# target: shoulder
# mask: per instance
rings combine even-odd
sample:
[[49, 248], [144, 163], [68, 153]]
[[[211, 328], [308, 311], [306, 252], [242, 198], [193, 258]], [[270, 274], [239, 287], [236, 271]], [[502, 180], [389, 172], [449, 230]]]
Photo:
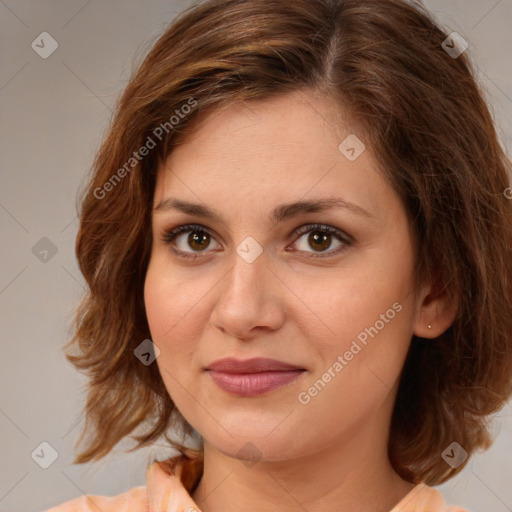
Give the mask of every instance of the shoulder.
[[461, 507], [447, 505], [441, 493], [435, 488], [423, 484], [419, 484], [411, 490], [390, 512], [469, 512]]
[[119, 495], [113, 497], [101, 496], [90, 496], [84, 495], [48, 509], [42, 512], [96, 512], [100, 510], [103, 512], [117, 512], [122, 509], [125, 512], [139, 512], [146, 509], [148, 504], [146, 490], [146, 486], [137, 486]]

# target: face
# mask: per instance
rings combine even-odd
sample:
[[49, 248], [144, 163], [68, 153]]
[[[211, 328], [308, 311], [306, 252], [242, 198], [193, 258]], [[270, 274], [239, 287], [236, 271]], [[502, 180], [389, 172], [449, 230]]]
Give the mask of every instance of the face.
[[[268, 461], [290, 459], [346, 443], [357, 429], [369, 422], [386, 431], [397, 383], [411, 339], [419, 305], [412, 290], [414, 255], [410, 226], [402, 203], [385, 179], [368, 146], [361, 152], [354, 135], [364, 143], [364, 134], [340, 112], [335, 118], [333, 105], [308, 91], [230, 107], [206, 119], [160, 166], [156, 185], [152, 220], [153, 246], [144, 289], [146, 311], [153, 342], [161, 351], [156, 361], [169, 394], [181, 413], [209, 444], [233, 458], [250, 441]], [[241, 360], [262, 357], [288, 363], [304, 370], [259, 376], [236, 377], [205, 370], [214, 362], [227, 356]], [[193, 203], [216, 213], [213, 219], [202, 211], [171, 204], [171, 200]], [[334, 200], [329, 206], [283, 208], [293, 203], [321, 201]], [[234, 386], [229, 389], [219, 386], [221, 380]], [[279, 382], [277, 388], [264, 385]], [[182, 232], [169, 233], [180, 226]]]

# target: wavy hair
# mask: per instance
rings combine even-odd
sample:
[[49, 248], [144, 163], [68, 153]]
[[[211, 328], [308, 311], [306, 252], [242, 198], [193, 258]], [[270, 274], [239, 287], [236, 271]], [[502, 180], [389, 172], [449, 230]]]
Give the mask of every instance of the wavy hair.
[[189, 448], [168, 434], [180, 425], [186, 435], [193, 431], [168, 395], [156, 364], [142, 365], [133, 352], [150, 335], [143, 299], [143, 287], [152, 244], [151, 215], [157, 167], [203, 116], [235, 102], [266, 98], [300, 90], [320, 91], [361, 123], [366, 138], [390, 183], [403, 201], [417, 241], [417, 283], [428, 277], [436, 283], [435, 292], [458, 298], [458, 313], [452, 326], [441, 336], [431, 341], [413, 337], [402, 374], [391, 423], [388, 454], [395, 470], [408, 481], [438, 485], [465, 467], [451, 468], [440, 455], [455, 440], [469, 453], [491, 446], [488, 417], [499, 410], [510, 396], [512, 385], [512, 201], [506, 198], [511, 163], [499, 141], [489, 104], [466, 51], [456, 58], [445, 50], [450, 35], [417, 0], [212, 0], [189, 7], [170, 24], [135, 70], [117, 102], [115, 112], [96, 156], [85, 189], [81, 192], [76, 255], [88, 289], [74, 313], [75, 336], [65, 346], [67, 360], [88, 376], [85, 424], [79, 442], [87, 435], [86, 447], [75, 457], [74, 464], [103, 458], [121, 439], [132, 435], [137, 442], [134, 450], [164, 437], [175, 449], [188, 454]]

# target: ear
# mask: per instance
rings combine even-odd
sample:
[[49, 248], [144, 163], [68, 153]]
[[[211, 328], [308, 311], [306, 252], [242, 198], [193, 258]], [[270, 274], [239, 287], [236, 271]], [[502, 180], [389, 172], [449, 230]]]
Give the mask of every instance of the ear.
[[453, 297], [445, 290], [440, 292], [435, 289], [436, 287], [429, 284], [424, 286], [418, 298], [417, 309], [418, 312], [415, 319], [413, 333], [418, 337], [433, 339], [443, 334], [453, 323], [456, 317], [458, 306], [458, 297]]

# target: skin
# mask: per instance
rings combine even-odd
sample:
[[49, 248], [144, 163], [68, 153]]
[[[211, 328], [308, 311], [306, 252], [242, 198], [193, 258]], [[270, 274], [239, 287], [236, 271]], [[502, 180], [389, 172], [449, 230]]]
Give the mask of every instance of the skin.
[[[145, 283], [144, 298], [152, 339], [161, 352], [156, 361], [169, 394], [185, 418], [204, 437], [205, 463], [203, 478], [192, 496], [202, 511], [216, 512], [278, 510], [318, 512], [328, 510], [387, 512], [414, 487], [396, 474], [387, 457], [389, 426], [399, 377], [412, 336], [436, 337], [449, 327], [455, 315], [453, 305], [429, 297], [429, 283], [413, 291], [414, 245], [409, 221], [400, 199], [386, 181], [369, 147], [353, 162], [348, 160], [337, 147], [350, 133], [365, 138], [357, 125], [320, 95], [308, 90], [254, 102], [237, 104], [207, 117], [159, 167], [153, 204], [170, 197], [211, 206], [224, 219], [224, 223], [173, 210], [152, 212], [153, 246]], [[307, 370], [296, 381], [257, 397], [235, 397], [218, 388], [204, 368], [215, 360], [230, 356], [242, 359], [263, 356], [295, 364]], [[312, 386], [349, 348], [359, 333], [370, 327], [397, 302], [403, 307], [306, 405], [298, 402], [298, 395]], [[267, 224], [268, 213], [279, 204], [328, 196], [340, 197], [368, 211], [368, 217], [345, 208], [305, 213], [276, 224]], [[187, 243], [190, 232], [178, 234], [173, 246], [200, 257], [191, 261], [177, 255], [160, 239], [167, 229], [190, 223], [206, 227], [214, 234], [195, 246]], [[316, 223], [333, 226], [355, 239], [349, 246], [330, 235], [323, 246], [307, 240], [317, 229], [295, 236], [298, 227]], [[240, 257], [235, 249], [250, 235], [264, 250], [252, 264]], [[252, 451], [257, 463], [246, 465], [238, 451]], [[344, 244], [344, 251], [334, 254]]]

